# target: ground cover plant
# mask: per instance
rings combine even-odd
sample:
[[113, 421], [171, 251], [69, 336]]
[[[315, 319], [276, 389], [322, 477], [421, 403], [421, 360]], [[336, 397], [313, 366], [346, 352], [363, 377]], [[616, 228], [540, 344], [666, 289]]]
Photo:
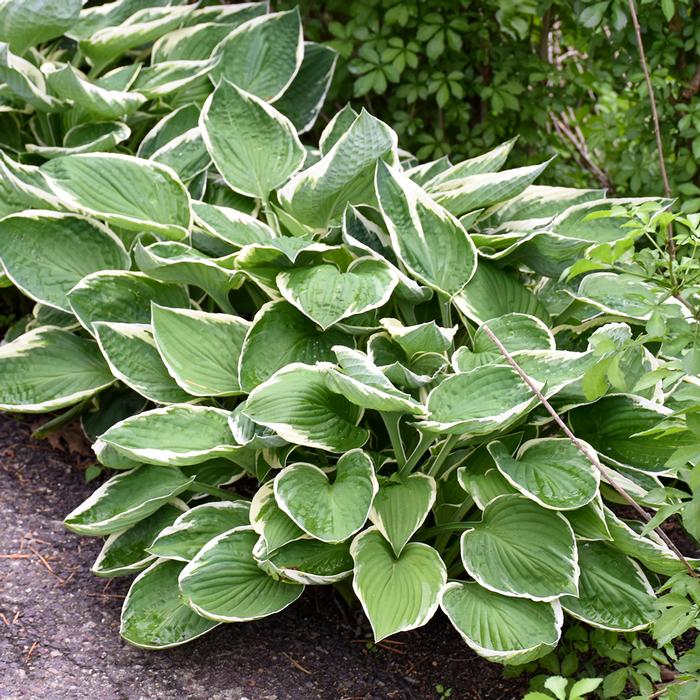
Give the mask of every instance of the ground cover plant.
[[[262, 2], [229, 6], [118, 2], [92, 8], [46, 0], [37, 21], [26, 2], [0, 4], [3, 118], [0, 242], [3, 280], [37, 303], [32, 313], [10, 328], [0, 349], [0, 409], [20, 413], [57, 412], [41, 430], [44, 434], [79, 416], [107, 480], [64, 520], [72, 532], [106, 539], [92, 571], [102, 578], [137, 574], [123, 607], [121, 635], [133, 645], [159, 650], [195, 639], [219, 624], [252, 620], [282, 611], [313, 585], [331, 585], [363, 606], [376, 640], [425, 624], [440, 607], [471, 648], [493, 662], [517, 666], [546, 657], [560, 642], [565, 617], [609, 633], [653, 630], [662, 645], [698, 625], [694, 566], [656, 526], [675, 515], [694, 536], [700, 532], [696, 462], [700, 453], [697, 323], [697, 216], [673, 214], [670, 199], [605, 197], [604, 191], [534, 184], [549, 162], [508, 169], [514, 138], [471, 160], [419, 162], [400, 147], [394, 129], [365, 111], [346, 106], [331, 118], [317, 143], [302, 143], [319, 114], [336, 63], [333, 51], [304, 40], [298, 11], [270, 13]], [[689, 659], [680, 692], [697, 689]]]

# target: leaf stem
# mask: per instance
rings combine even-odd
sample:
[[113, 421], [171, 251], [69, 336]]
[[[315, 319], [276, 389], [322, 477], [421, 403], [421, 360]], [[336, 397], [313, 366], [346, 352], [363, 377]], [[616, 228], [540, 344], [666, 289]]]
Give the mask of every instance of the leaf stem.
[[269, 195], [266, 194], [261, 196], [264, 215], [268, 226], [274, 230], [277, 235], [281, 234], [278, 220], [271, 206], [269, 199]]
[[402, 414], [398, 413], [393, 413], [381, 412], [380, 414], [386, 427], [398, 465], [402, 470], [406, 462], [406, 454], [400, 432], [399, 424]]
[[452, 305], [449, 297], [442, 294], [438, 294], [442, 326], [446, 328], [452, 328]]
[[214, 486], [198, 481], [193, 481], [186, 490], [189, 491], [199, 493], [205, 493], [223, 500], [233, 501], [241, 499], [236, 494]]
[[399, 476], [407, 476], [415, 467], [421, 458], [434, 442], [435, 437], [429, 434], [430, 433], [421, 432], [419, 441], [411, 454], [408, 458], [403, 466], [399, 471]]
[[431, 476], [437, 478], [440, 469], [448, 457], [459, 438], [459, 435], [450, 435], [445, 441], [433, 462], [430, 466], [427, 473]]
[[445, 523], [431, 527], [421, 531], [421, 538], [428, 538], [445, 533], [451, 533], [471, 529], [472, 529], [477, 522], [471, 521], [461, 521], [459, 522], [453, 522]]
[[[540, 401], [558, 426], [584, 456], [600, 473], [608, 484], [648, 523], [652, 518], [611, 476], [609, 472], [601, 463], [596, 452], [592, 450], [576, 437], [533, 381], [517, 363], [513, 357], [489, 328], [486, 323], [480, 327], [497, 347], [505, 359]], [[687, 569], [691, 576], [698, 578], [698, 574], [677, 547], [660, 528], [656, 527], [655, 531]]]

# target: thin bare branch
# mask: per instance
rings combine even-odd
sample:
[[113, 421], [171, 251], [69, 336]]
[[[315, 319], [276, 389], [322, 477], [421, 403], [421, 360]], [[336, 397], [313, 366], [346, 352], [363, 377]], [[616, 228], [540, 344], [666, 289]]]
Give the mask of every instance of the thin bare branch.
[[[587, 445], [576, 437], [533, 381], [517, 363], [513, 357], [487, 325], [483, 324], [481, 328], [495, 345], [506, 360], [537, 397], [552, 417], [556, 424], [594, 467], [598, 470], [605, 480], [647, 523], [652, 518], [611, 476], [609, 472], [601, 463], [596, 452], [589, 449]], [[655, 531], [669, 548], [683, 564], [691, 575], [697, 577], [699, 573], [694, 570], [692, 566], [676, 546], [658, 526]]]

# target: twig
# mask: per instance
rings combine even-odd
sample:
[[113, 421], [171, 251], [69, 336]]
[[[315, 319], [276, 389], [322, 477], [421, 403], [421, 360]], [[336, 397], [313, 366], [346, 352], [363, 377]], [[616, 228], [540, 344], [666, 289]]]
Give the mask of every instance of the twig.
[[305, 668], [294, 659], [291, 655], [286, 652], [282, 652], [285, 657], [287, 657], [294, 667], [308, 675], [313, 675], [312, 672]]
[[[659, 163], [664, 189], [665, 196], [670, 198], [672, 194], [666, 168], [659, 120], [654, 91], [647, 62], [634, 0], [627, 0], [635, 33], [641, 65], [647, 86], [650, 105], [656, 141]], [[676, 250], [672, 227], [668, 226], [667, 249], [671, 259], [675, 258]]]
[[[487, 325], [483, 324], [481, 328], [495, 345], [506, 360], [537, 397], [559, 427], [569, 439], [592, 465], [597, 469], [607, 482], [647, 523], [651, 521], [651, 517], [610, 475], [607, 469], [603, 467], [596, 453], [589, 450], [587, 445], [576, 437], [533, 381], [517, 363], [513, 357]], [[691, 576], [698, 577], [698, 574], [676, 546], [659, 527], [653, 529], [687, 569]]]
[[34, 651], [38, 645], [38, 642], [35, 641], [31, 646], [26, 655], [25, 659], [25, 663], [29, 663], [29, 661], [30, 661]]

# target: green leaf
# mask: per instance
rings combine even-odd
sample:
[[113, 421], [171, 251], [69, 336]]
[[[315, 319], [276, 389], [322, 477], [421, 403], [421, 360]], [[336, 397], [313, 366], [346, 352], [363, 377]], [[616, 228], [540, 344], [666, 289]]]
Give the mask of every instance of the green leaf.
[[238, 248], [251, 244], [267, 242], [275, 237], [275, 232], [267, 225], [255, 218], [232, 208], [195, 201], [192, 205], [195, 223], [208, 233]]
[[436, 203], [417, 185], [401, 173], [380, 161], [377, 165], [375, 186], [377, 199], [396, 254], [415, 279], [448, 296], [456, 294], [467, 284], [474, 274], [477, 262], [476, 249], [460, 223], [450, 214]]
[[491, 591], [474, 582], [465, 583], [453, 581], [447, 584], [442, 595], [441, 607], [469, 647], [477, 653], [490, 661], [507, 665], [520, 665], [539, 659], [552, 651], [559, 641], [563, 619], [559, 605], [506, 596]]
[[276, 371], [292, 363], [304, 363], [310, 365], [320, 362], [328, 362], [336, 360], [332, 348], [336, 345], [352, 346], [353, 340], [335, 327], [323, 332], [309, 319], [284, 301], [266, 303], [257, 313], [243, 343], [240, 355], [240, 364], [239, 377], [242, 388], [248, 392], [271, 377]]
[[581, 282], [575, 298], [585, 302], [605, 313], [625, 317], [633, 321], [643, 322], [649, 320], [653, 312], [662, 302], [662, 298], [666, 296], [663, 291], [636, 277], [604, 272], [600, 272], [586, 275]]
[[517, 139], [517, 137], [500, 144], [486, 153], [476, 157], [465, 160], [445, 168], [442, 168], [424, 183], [427, 187], [433, 188], [468, 177], [488, 173], [494, 173], [500, 170], [508, 157]]
[[127, 528], [144, 519], [155, 512], [174, 497], [186, 490], [194, 479], [186, 477], [178, 468], [145, 465], [136, 469], [116, 475], [103, 484], [86, 500], [71, 512], [64, 520], [65, 526], [72, 531], [82, 535], [107, 535]]
[[252, 552], [258, 538], [251, 527], [238, 527], [215, 538], [202, 548], [192, 561], [187, 564], [180, 575], [179, 582], [181, 593], [189, 606], [199, 614], [210, 619], [226, 622], [238, 622], [258, 619], [281, 611], [295, 601], [305, 589], [303, 585], [276, 580], [268, 575], [257, 565]]
[[303, 164], [305, 152], [292, 123], [283, 115], [261, 99], [244, 91], [226, 80], [222, 80], [204, 105], [200, 119], [200, 125], [206, 146], [215, 165], [230, 187], [241, 194], [266, 199], [271, 191], [284, 183]]
[[304, 46], [299, 9], [295, 8], [286, 12], [271, 13], [250, 20], [236, 28], [229, 36], [216, 47], [214, 55], [219, 57], [219, 62], [211, 78], [216, 82], [223, 79], [268, 102], [272, 102], [281, 96], [290, 85], [300, 68], [304, 54]]
[[92, 122], [75, 126], [66, 132], [62, 146], [45, 146], [31, 143], [25, 144], [27, 152], [40, 156], [45, 159], [50, 159], [64, 156], [101, 151], [110, 151], [118, 144], [128, 139], [131, 134], [130, 128], [122, 122], [107, 121], [103, 122]]
[[43, 74], [34, 64], [12, 53], [6, 43], [0, 42], [0, 77], [5, 93], [18, 102], [26, 104], [41, 112], [50, 112], [57, 111], [65, 107], [64, 103], [48, 94]]
[[232, 502], [222, 501], [207, 503], [197, 506], [179, 515], [175, 521], [167, 524], [147, 545], [148, 552], [155, 556], [186, 562], [191, 561], [205, 544], [217, 536], [234, 528], [249, 525], [249, 504], [243, 501]]
[[339, 223], [347, 204], [373, 203], [373, 177], [377, 159], [394, 160], [397, 141], [396, 133], [382, 122], [363, 110], [318, 163], [295, 175], [277, 194], [283, 208], [298, 220], [315, 229], [323, 229], [334, 223]]
[[154, 339], [159, 352], [173, 379], [188, 393], [195, 396], [228, 396], [242, 393], [238, 378], [238, 361], [245, 336], [250, 324], [242, 318], [225, 314], [217, 314], [194, 310], [167, 308], [152, 304], [152, 319]]
[[56, 158], [41, 166], [41, 171], [47, 176], [50, 188], [64, 206], [76, 212], [95, 217], [130, 230], [154, 232], [175, 240], [182, 239], [187, 235], [191, 222], [188, 192], [171, 169], [157, 163], [122, 154], [90, 153]]
[[112, 446], [124, 456], [150, 464], [173, 466], [197, 464], [215, 456], [233, 458], [238, 450], [228, 425], [228, 412], [214, 407], [180, 404], [136, 414], [117, 423], [100, 436], [101, 441]]
[[296, 463], [282, 470], [275, 479], [274, 486], [275, 497], [280, 508], [306, 533], [323, 542], [334, 543], [343, 542], [359, 530], [366, 522], [378, 486], [372, 461], [365, 453], [358, 449], [345, 453], [337, 463], [333, 481], [317, 466], [305, 463]]
[[311, 366], [293, 362], [277, 372], [269, 379], [255, 388], [248, 397], [245, 413], [255, 422], [275, 430], [281, 437], [290, 442], [333, 452], [344, 452], [362, 446], [368, 438], [367, 430], [357, 426], [364, 412], [343, 397], [330, 391], [327, 387], [322, 372], [322, 365]]
[[107, 362], [113, 375], [135, 391], [151, 401], [161, 404], [168, 404], [188, 401], [191, 397], [180, 388], [170, 375], [158, 352], [150, 326], [139, 324], [96, 322], [93, 326], [99, 347]]
[[308, 585], [325, 585], [335, 583], [351, 575], [353, 568], [353, 562], [347, 543], [329, 544], [315, 540], [303, 539], [289, 543], [272, 554], [265, 564], [280, 576], [295, 582]]
[[46, 78], [47, 85], [53, 94], [62, 100], [69, 100], [73, 108], [83, 110], [88, 114], [98, 119], [109, 120], [122, 119], [134, 113], [146, 100], [145, 96], [132, 92], [106, 89], [90, 81], [75, 68], [71, 65], [67, 64], [59, 68], [53, 64], [44, 64], [42, 70]]
[[182, 563], [169, 560], [158, 560], [134, 580], [122, 607], [120, 634], [126, 641], [135, 646], [146, 649], [165, 649], [188, 642], [208, 632], [219, 624], [200, 616], [183, 603], [179, 593], [178, 577], [184, 567]]
[[307, 132], [312, 128], [321, 110], [332, 81], [338, 56], [337, 52], [328, 46], [311, 42], [305, 42], [303, 46], [304, 56], [298, 71], [282, 96], [275, 100], [275, 108], [288, 117], [300, 134]]
[[445, 565], [435, 549], [423, 543], [411, 543], [405, 546], [400, 556], [396, 558], [390, 545], [375, 527], [364, 531], [353, 540], [350, 551], [355, 563], [353, 582], [353, 588], [370, 622], [376, 642], [398, 632], [417, 628], [427, 623], [438, 607], [440, 594], [446, 582], [447, 576]]
[[149, 323], [151, 315], [151, 301], [163, 306], [183, 307], [187, 308], [190, 304], [189, 296], [183, 287], [154, 280], [142, 273], [130, 272], [105, 271], [91, 274], [83, 278], [69, 293], [68, 298], [71, 308], [81, 323], [87, 330], [91, 330], [93, 322], [99, 321], [125, 323]]
[[484, 587], [505, 595], [527, 598], [537, 601], [552, 601], [566, 594], [577, 595], [579, 570], [576, 544], [571, 526], [561, 514], [541, 507], [520, 494], [500, 496], [489, 502], [484, 509], [481, 522], [463, 533], [461, 540], [462, 561], [468, 574]]
[[311, 267], [299, 267], [278, 273], [277, 282], [281, 295], [324, 330], [348, 317], [385, 305], [399, 281], [388, 266], [371, 258], [360, 258], [352, 262], [345, 272], [330, 264], [315, 265]]
[[261, 541], [256, 546], [255, 555], [268, 556], [273, 552], [287, 544], [306, 536], [304, 531], [295, 524], [293, 520], [278, 506], [275, 496], [273, 482], [269, 481], [263, 484], [258, 490], [252, 500], [250, 508], [250, 524], [261, 537]]
[[434, 504], [437, 491], [435, 480], [431, 476], [416, 473], [399, 480], [387, 480], [382, 483], [373, 501], [369, 516], [371, 521], [390, 544], [395, 555], [399, 557], [406, 544], [422, 525]]
[[78, 20], [82, 4], [81, 0], [0, 0], [0, 41], [8, 42], [14, 51], [20, 54], [30, 47], [60, 36]]
[[451, 346], [457, 330], [456, 326], [452, 328], [442, 328], [433, 321], [405, 327], [398, 319], [384, 318], [379, 321], [390, 336], [403, 350], [408, 358], [419, 353], [428, 352], [441, 353], [447, 351]]
[[598, 492], [600, 473], [568, 438], [544, 438], [526, 441], [519, 449], [515, 459], [510, 452], [501, 442], [493, 442], [488, 445], [489, 452], [494, 459], [499, 470], [508, 481], [524, 495], [544, 507], [556, 510], [573, 510], [583, 507], [592, 500]]
[[[130, 267], [129, 256], [118, 238], [106, 228], [95, 222], [73, 215], [54, 212], [38, 212], [32, 211], [5, 217], [0, 223], [0, 258], [9, 278], [24, 294], [37, 301], [66, 312], [72, 311], [67, 299], [67, 294], [83, 277], [100, 270], [124, 270]], [[75, 250], [81, 250], [81, 255], [75, 256]]]
[[131, 89], [150, 99], [160, 98], [180, 90], [185, 90], [208, 74], [217, 64], [216, 58], [209, 60], [183, 60], [160, 62], [143, 69], [139, 73]]
[[603, 509], [600, 493], [594, 500], [582, 508], [571, 511], [565, 511], [562, 513], [571, 525], [578, 540], [611, 540], [612, 538], [606, 522], [606, 518]]
[[178, 136], [156, 150], [149, 159], [171, 168], [183, 182], [188, 182], [208, 168], [212, 162], [204, 142], [201, 132], [197, 126]]
[[537, 401], [530, 389], [509, 365], [484, 365], [467, 372], [449, 376], [430, 392], [427, 403], [429, 418], [420, 425], [426, 429], [435, 432], [446, 432], [453, 434], [483, 435], [498, 430], [503, 430], [512, 425], [533, 408]]
[[151, 515], [126, 529], [109, 535], [91, 569], [94, 575], [107, 578], [132, 574], [145, 568], [155, 560], [154, 555], [146, 551], [161, 530], [171, 525], [176, 518], [181, 515], [184, 505], [175, 501], [176, 505], [165, 504]]
[[519, 351], [540, 349], [545, 350], [556, 350], [556, 343], [552, 333], [542, 320], [534, 316], [521, 313], [508, 313], [501, 316], [493, 318], [479, 327], [474, 335], [473, 348], [474, 353], [491, 352], [499, 352], [497, 347], [487, 335], [483, 326], [487, 326], [510, 353], [515, 353]]
[[40, 413], [55, 410], [76, 404], [112, 384], [114, 380], [95, 343], [58, 328], [47, 326], [26, 333], [15, 340], [0, 346], [0, 410], [28, 413]]
[[454, 299], [454, 303], [458, 310], [468, 318], [480, 324], [491, 319], [511, 313], [525, 314], [537, 317], [547, 324], [550, 320], [549, 314], [544, 306], [532, 292], [528, 289], [514, 276], [482, 260], [479, 264], [473, 277], [463, 290]]
[[624, 555], [603, 542], [587, 542], [579, 545], [579, 558], [581, 571], [578, 597], [564, 596], [561, 600], [562, 606], [567, 613], [593, 626], [608, 630], [623, 631], [636, 631], [648, 627], [656, 616], [653, 590], [638, 565]]

